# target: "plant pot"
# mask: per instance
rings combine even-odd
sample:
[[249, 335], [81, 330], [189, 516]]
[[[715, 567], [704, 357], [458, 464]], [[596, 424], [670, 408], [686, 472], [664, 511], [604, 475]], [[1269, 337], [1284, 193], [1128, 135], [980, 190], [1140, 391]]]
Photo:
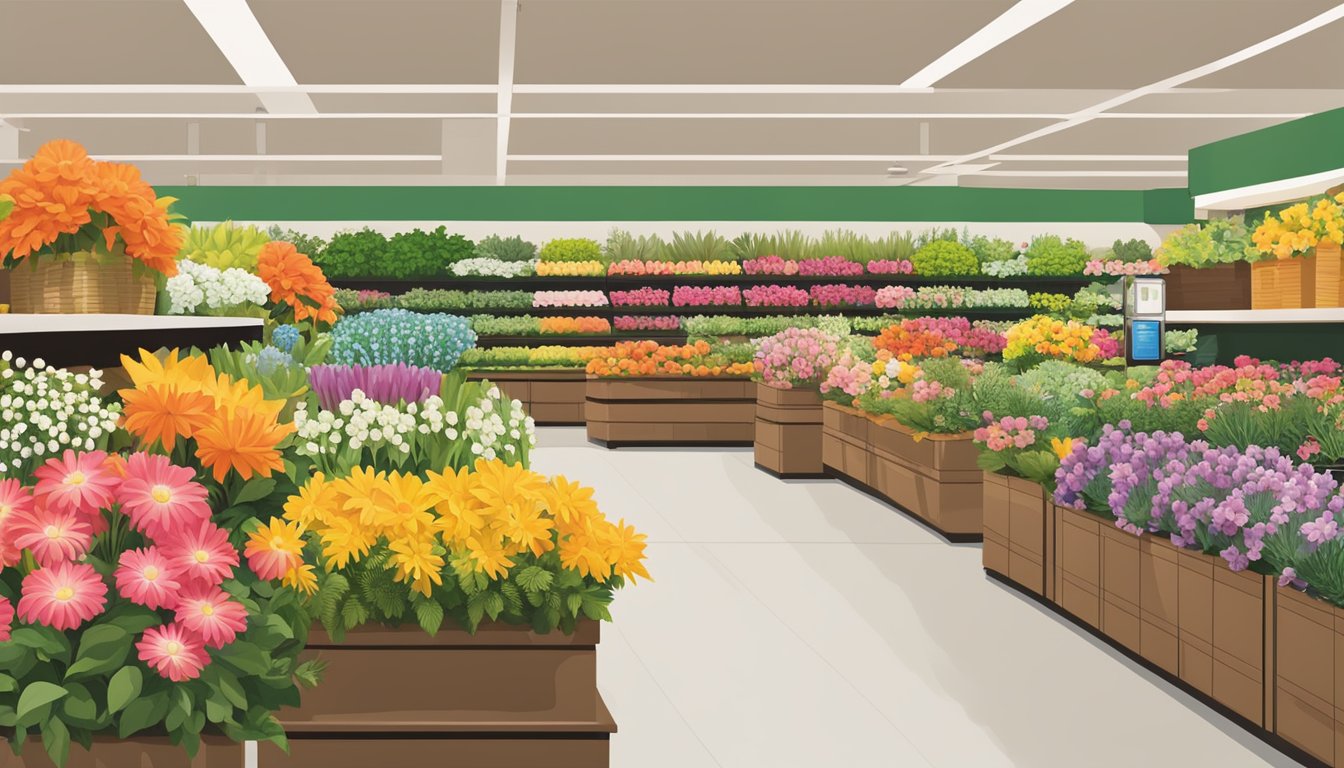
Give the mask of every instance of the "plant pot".
[[822, 406], [823, 429], [822, 438], [822, 457], [824, 468], [867, 487], [871, 484], [871, 463], [869, 450], [868, 435], [871, 422], [857, 409], [827, 401]]
[[1329, 765], [1338, 765], [1344, 754], [1344, 610], [1294, 589], [1277, 589], [1275, 611], [1275, 705], [1274, 732], [1290, 743]]
[[[444, 754], [452, 754], [454, 763], [477, 765], [521, 765], [539, 761], [550, 765], [607, 766], [609, 736], [616, 728], [596, 688], [596, 647], [601, 635], [597, 622], [583, 621], [572, 636], [556, 632], [539, 636], [528, 628], [497, 624], [483, 624], [475, 635], [447, 627], [432, 638], [415, 626], [392, 629], [375, 626], [358, 628], [337, 645], [318, 627], [311, 632], [304, 658], [320, 658], [328, 663], [320, 686], [303, 694], [300, 708], [282, 710], [277, 717], [287, 732], [291, 748], [289, 755], [264, 747], [261, 766], [440, 765]], [[546, 759], [539, 743], [554, 752]]]
[[[86, 750], [77, 743], [72, 742], [65, 768], [224, 768], [244, 768], [244, 747], [221, 736], [202, 736], [200, 748], [194, 758], [190, 758], [182, 747], [171, 743], [167, 737], [136, 736], [125, 740], [100, 735], [94, 737], [91, 750]], [[13, 756], [7, 744], [3, 748], [3, 765], [9, 768], [57, 768], [48, 756], [36, 734], [31, 733], [20, 757]]]
[[11, 312], [27, 314], [91, 314], [96, 313], [154, 315], [157, 292], [154, 278], [128, 256], [118, 255], [97, 257], [86, 252], [53, 256], [33, 256], [10, 269]]
[[824, 469], [822, 457], [822, 403], [818, 391], [806, 389], [784, 390], [757, 384], [757, 395], [754, 453], [756, 466], [781, 477], [820, 477]]
[[929, 435], [916, 441], [913, 431], [893, 419], [870, 417], [869, 446], [872, 454], [871, 485], [878, 495], [925, 522], [952, 541], [980, 541], [983, 536], [982, 490], [983, 472], [977, 466], [978, 451], [969, 433], [953, 435]]
[[1053, 584], [1050, 576], [1054, 529], [1053, 518], [1047, 515], [1048, 495], [1042, 486], [1024, 479], [986, 472], [982, 477], [982, 518], [984, 530], [984, 566], [1033, 593], [1048, 598], [1053, 595]]
[[1173, 265], [1164, 277], [1166, 284], [1166, 309], [1171, 310], [1227, 310], [1251, 308], [1251, 264], [1241, 261], [1227, 264], [1220, 264], [1198, 269], [1182, 265]]
[[585, 420], [589, 439], [609, 447], [628, 445], [688, 445], [751, 446], [754, 440], [756, 400], [755, 383], [743, 378], [650, 377], [604, 378], [589, 377], [586, 386]]
[[1315, 276], [1313, 256], [1282, 259], [1272, 259], [1256, 262], [1251, 265], [1252, 309], [1282, 309], [1311, 308], [1315, 306]]

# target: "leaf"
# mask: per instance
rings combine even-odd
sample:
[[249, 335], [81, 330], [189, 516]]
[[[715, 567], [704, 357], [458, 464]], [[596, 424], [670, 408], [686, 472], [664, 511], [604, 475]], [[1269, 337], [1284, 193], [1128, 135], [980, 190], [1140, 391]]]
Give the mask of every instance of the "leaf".
[[169, 704], [167, 691], [161, 690], [153, 694], [136, 699], [127, 706], [119, 719], [118, 734], [120, 738], [124, 739], [138, 732], [156, 725], [165, 718]]
[[516, 577], [517, 582], [527, 593], [543, 592], [549, 590], [555, 578], [552, 573], [536, 565], [532, 565], [523, 569]]
[[62, 709], [65, 715], [73, 724], [88, 727], [95, 727], [98, 720], [98, 707], [88, 689], [79, 683], [71, 683], [66, 686], [68, 694], [62, 702]]
[[64, 634], [48, 627], [26, 626], [13, 631], [11, 635], [11, 642], [20, 646], [30, 648], [45, 660], [55, 659], [68, 660], [70, 652], [70, 644]]
[[423, 630], [432, 636], [441, 628], [444, 620], [444, 611], [441, 605], [433, 600], [427, 599], [418, 602], [415, 606], [415, 611], [418, 623]]
[[108, 693], [108, 709], [110, 713], [115, 713], [123, 709], [132, 701], [138, 697], [142, 689], [143, 681], [143, 674], [139, 667], [133, 666], [125, 666], [114, 674], [109, 682]]
[[218, 690], [228, 702], [238, 709], [246, 710], [248, 705], [246, 694], [242, 685], [237, 677], [231, 672], [222, 668], [216, 668], [216, 674], [213, 679]]
[[292, 675], [303, 687], [313, 688], [319, 685], [328, 665], [325, 661], [318, 659], [312, 659], [299, 664]]
[[25, 687], [19, 698], [16, 709], [16, 713], [20, 722], [24, 722], [29, 715], [54, 702], [66, 696], [69, 692], [63, 687], [46, 681], [36, 681]]
[[65, 679], [71, 680], [103, 674], [121, 666], [129, 653], [132, 645], [132, 636], [119, 626], [114, 624], [100, 624], [89, 628], [82, 635], [75, 660], [66, 671]]
[[43, 745], [52, 762], [57, 766], [64, 766], [68, 759], [70, 747], [70, 733], [68, 728], [62, 720], [54, 717], [43, 723], [41, 730]]
[[14, 677], [7, 674], [0, 673], [0, 693], [12, 692], [18, 690], [17, 682]]
[[576, 593], [574, 593], [567, 596], [567, 605], [571, 615], [577, 617], [583, 605], [583, 595]]
[[368, 618], [368, 611], [359, 600], [351, 596], [346, 602], [341, 612], [343, 624], [346, 629], [351, 629], [364, 623]]
[[241, 489], [231, 501], [232, 505], [237, 505], [260, 500], [269, 496], [275, 487], [277, 481], [268, 477], [255, 477], [245, 483]]
[[977, 467], [988, 472], [997, 472], [1003, 469], [1006, 465], [1002, 456], [998, 453], [986, 449], [982, 449], [977, 458]]
[[192, 696], [186, 687], [179, 686], [174, 689], [172, 696], [172, 702], [164, 722], [166, 729], [171, 732], [179, 730], [189, 719], [193, 710]]
[[509, 582], [501, 582], [500, 587], [500, 594], [504, 604], [504, 608], [506, 612], [512, 615], [519, 615], [522, 610], [522, 600], [518, 588]]
[[255, 644], [247, 641], [237, 640], [215, 654], [216, 658], [246, 675], [264, 675], [270, 673], [271, 665], [269, 659]]

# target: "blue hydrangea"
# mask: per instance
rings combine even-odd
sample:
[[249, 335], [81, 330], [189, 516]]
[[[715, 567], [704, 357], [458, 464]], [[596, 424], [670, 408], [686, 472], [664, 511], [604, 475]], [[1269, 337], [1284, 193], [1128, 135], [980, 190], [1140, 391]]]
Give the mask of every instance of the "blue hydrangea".
[[298, 327], [290, 325], [286, 325], [276, 328], [272, 335], [272, 343], [280, 350], [286, 353], [290, 353], [299, 340], [300, 334]]
[[454, 368], [463, 352], [475, 346], [477, 338], [466, 318], [445, 314], [423, 314], [401, 309], [383, 309], [348, 316], [340, 320], [331, 332], [333, 343], [328, 362], [339, 365], [384, 365], [402, 363], [448, 373]]
[[261, 375], [268, 376], [278, 370], [291, 364], [293, 360], [288, 352], [274, 346], [267, 346], [258, 353], [256, 363], [256, 368]]

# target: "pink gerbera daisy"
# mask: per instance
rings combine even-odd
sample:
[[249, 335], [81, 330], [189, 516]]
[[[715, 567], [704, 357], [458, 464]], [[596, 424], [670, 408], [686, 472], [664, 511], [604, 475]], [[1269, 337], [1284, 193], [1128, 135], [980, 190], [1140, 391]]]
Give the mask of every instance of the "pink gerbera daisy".
[[145, 630], [141, 640], [136, 645], [139, 659], [156, 670], [160, 675], [174, 682], [182, 682], [199, 677], [203, 667], [210, 661], [200, 640], [193, 636], [177, 623]]
[[13, 532], [10, 539], [16, 549], [29, 549], [39, 565], [46, 567], [72, 561], [88, 552], [92, 538], [91, 528], [86, 521], [71, 511], [58, 512], [40, 502], [33, 508], [13, 513], [9, 519], [7, 528]]
[[169, 565], [167, 560], [153, 545], [144, 549], [127, 551], [122, 554], [115, 575], [117, 589], [121, 595], [132, 602], [156, 610], [160, 608], [172, 609], [176, 606], [181, 585], [177, 578], [177, 571]]
[[26, 622], [44, 625], [60, 631], [76, 628], [103, 611], [106, 601], [107, 586], [90, 564], [63, 563], [57, 566], [40, 568], [26, 576], [22, 583], [22, 595], [18, 605], [18, 616]]
[[0, 642], [6, 642], [10, 640], [13, 620], [15, 611], [13, 606], [7, 598], [0, 597]]
[[170, 566], [180, 574], [178, 580], [184, 584], [197, 583], [209, 586], [217, 586], [225, 579], [232, 576], [234, 567], [239, 565], [238, 551], [228, 542], [227, 532], [208, 521], [180, 529], [171, 529], [159, 542], [162, 551]]
[[114, 501], [114, 495], [120, 479], [108, 466], [106, 453], [102, 451], [78, 453], [67, 449], [60, 459], [52, 458], [33, 472], [37, 480], [33, 495], [40, 500], [45, 499], [55, 510], [89, 516], [96, 516], [100, 510], [110, 507]]
[[210, 519], [211, 511], [207, 501], [207, 490], [194, 481], [194, 470], [173, 465], [166, 456], [138, 453], [130, 456], [126, 466], [127, 476], [117, 492], [117, 499], [135, 527], [150, 537], [158, 538], [172, 528], [184, 525], [194, 528], [199, 522]]
[[221, 648], [233, 642], [237, 634], [246, 630], [247, 613], [243, 605], [230, 599], [228, 594], [216, 586], [201, 586], [197, 585], [184, 591], [180, 596], [175, 610], [178, 622], [204, 641], [210, 647]]
[[0, 480], [0, 568], [11, 567], [17, 564], [21, 556], [21, 551], [14, 543], [14, 532], [11, 517], [14, 513], [30, 510], [33, 505], [31, 491], [15, 479]]

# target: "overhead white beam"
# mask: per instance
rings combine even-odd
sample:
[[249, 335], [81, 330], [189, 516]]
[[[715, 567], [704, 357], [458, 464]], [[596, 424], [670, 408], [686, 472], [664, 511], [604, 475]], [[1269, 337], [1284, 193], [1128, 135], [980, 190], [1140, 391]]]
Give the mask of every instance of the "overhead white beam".
[[1188, 159], [1186, 155], [1130, 154], [997, 154], [988, 156], [990, 161], [1045, 162], [1164, 162], [1187, 163]]
[[1207, 211], [1216, 210], [1240, 210], [1276, 204], [1307, 197], [1344, 182], [1344, 167], [1312, 174], [1199, 195], [1194, 198], [1194, 205], [1197, 210]]
[[933, 93], [933, 88], [917, 88], [900, 85], [862, 84], [514, 84], [513, 89], [516, 94], [588, 94], [592, 95], [613, 94], [657, 95], [662, 94], [719, 94], [742, 95], [765, 94], [834, 94], [879, 95], [909, 93]]
[[[511, 112], [511, 119], [674, 119], [791, 120], [814, 119], [841, 120], [957, 120], [1029, 119], [1065, 120], [1074, 117], [1073, 113], [940, 112], [936, 113], [848, 112], [570, 112]], [[0, 124], [6, 119], [146, 119], [205, 120], [258, 119], [255, 112], [14, 112], [0, 114]], [[268, 120], [298, 120], [321, 119], [356, 120], [408, 120], [495, 119], [499, 113], [493, 112], [338, 112], [316, 113], [268, 113], [264, 117]], [[1312, 113], [1109, 113], [1097, 115], [1095, 119], [1221, 119], [1234, 120], [1257, 119], [1296, 119]]]
[[508, 159], [523, 162], [740, 162], [875, 162], [933, 160], [945, 159], [949, 156], [883, 154], [879, 155], [811, 154], [582, 154], [511, 154]]
[[1185, 178], [1188, 174], [1182, 170], [1101, 170], [1097, 171], [1085, 170], [1025, 170], [1021, 171], [1003, 170], [982, 170], [972, 174], [978, 176], [1007, 177], [1020, 177], [1027, 178], [1034, 177], [1085, 178], [1102, 177], [1167, 178]]
[[[291, 87], [297, 85], [295, 79], [267, 36], [245, 0], [184, 0], [187, 6], [245, 84], [254, 87]], [[267, 111], [293, 113], [317, 111], [307, 93], [262, 93], [258, 95]]]
[[[150, 154], [106, 155], [91, 155], [92, 159], [113, 162], [320, 162], [441, 162], [441, 154], [403, 154], [399, 155], [367, 154], [218, 154], [214, 155], [198, 154]], [[0, 160], [0, 164], [24, 164], [28, 159], [11, 157]]]
[[512, 102], [514, 83], [516, 36], [519, 9], [518, 0], [501, 0], [498, 89], [497, 94], [496, 185], [502, 185], [506, 183]]
[[901, 86], [908, 88], [919, 88], [930, 87], [954, 72], [1070, 4], [1074, 0], [1020, 0], [1016, 4], [956, 46], [907, 79]]

